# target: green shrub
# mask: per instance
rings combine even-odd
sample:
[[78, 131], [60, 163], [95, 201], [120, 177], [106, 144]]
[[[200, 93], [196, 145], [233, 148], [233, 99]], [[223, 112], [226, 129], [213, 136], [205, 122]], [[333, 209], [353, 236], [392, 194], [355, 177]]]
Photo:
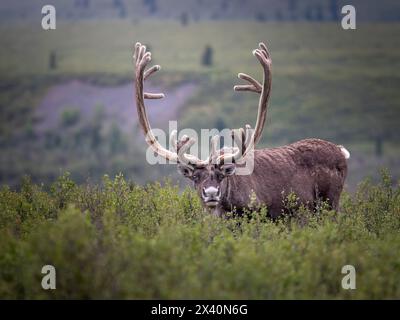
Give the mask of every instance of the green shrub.
[[[272, 221], [268, 219], [266, 208], [247, 213], [245, 217], [218, 218], [203, 212], [197, 195], [190, 188], [181, 191], [169, 181], [142, 186], [126, 181], [121, 174], [112, 179], [105, 175], [102, 185], [76, 185], [66, 173], [52, 185], [48, 193], [25, 177], [19, 192], [3, 187], [0, 191], [0, 298], [51, 299], [139, 298], [144, 299], [160, 298], [249, 299], [302, 299], [306, 298], [329, 299], [400, 299], [400, 193], [398, 187], [393, 187], [389, 175], [384, 171], [381, 184], [363, 183], [355, 195], [343, 194], [340, 213], [330, 211], [323, 203], [314, 214], [303, 208], [291, 209], [292, 216]], [[43, 290], [41, 286], [41, 268], [47, 264], [55, 266], [57, 274], [57, 290]], [[356, 290], [343, 290], [341, 268], [348, 263], [356, 268]], [[294, 195], [288, 195], [287, 206], [293, 204]]]
[[61, 117], [61, 124], [66, 127], [70, 127], [75, 125], [79, 122], [80, 116], [80, 111], [77, 109], [66, 109], [62, 112]]

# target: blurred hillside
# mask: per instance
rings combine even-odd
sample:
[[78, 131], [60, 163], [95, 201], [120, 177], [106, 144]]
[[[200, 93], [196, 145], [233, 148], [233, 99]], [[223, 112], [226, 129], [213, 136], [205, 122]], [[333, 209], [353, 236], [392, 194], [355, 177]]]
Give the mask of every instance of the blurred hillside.
[[[170, 0], [166, 1], [158, 0], [54, 0], [50, 2], [57, 8], [58, 17], [65, 20], [74, 19], [134, 19], [146, 17], [161, 19], [180, 19], [182, 23], [201, 20], [240, 19], [264, 21], [337, 21], [340, 16], [340, 9], [349, 2], [342, 0], [220, 0]], [[357, 19], [364, 21], [400, 21], [400, 2], [391, 0], [354, 0], [350, 3], [357, 8]], [[40, 14], [42, 5], [48, 4], [48, 1], [40, 0], [20, 0], [18, 1], [1, 1], [0, 6], [0, 17], [2, 21], [9, 20], [23, 20], [36, 19]]]
[[[261, 1], [246, 2], [246, 6], [239, 7], [240, 1], [229, 1], [229, 10], [218, 7], [220, 21], [211, 17], [212, 9], [224, 2], [192, 1], [185, 2], [171, 1], [154, 1], [157, 10], [149, 13], [149, 2], [102, 1], [94, 2], [54, 1], [59, 19], [55, 31], [43, 31], [40, 24], [41, 1], [8, 1], [0, 3], [2, 49], [0, 55], [0, 184], [19, 185], [23, 174], [29, 174], [35, 182], [49, 182], [67, 169], [78, 183], [89, 179], [98, 180], [106, 173], [112, 176], [120, 172], [140, 183], [157, 180], [168, 174], [184, 183], [184, 179], [177, 176], [175, 166], [150, 165], [145, 162], [146, 145], [136, 121], [136, 112], [133, 101], [133, 80], [132, 47], [137, 40], [145, 43], [153, 53], [153, 61], [164, 68], [146, 84], [151, 91], [164, 91], [168, 99], [148, 105], [153, 127], [168, 128], [168, 120], [178, 120], [178, 129], [193, 128], [199, 133], [201, 129], [242, 127], [246, 123], [254, 125], [258, 97], [254, 94], [233, 92], [232, 86], [240, 82], [236, 77], [239, 71], [261, 78], [261, 69], [251, 52], [261, 40], [266, 42], [271, 50], [273, 62], [273, 86], [266, 127], [259, 147], [282, 145], [304, 138], [317, 137], [345, 145], [351, 152], [348, 188], [354, 190], [358, 182], [366, 176], [377, 177], [378, 167], [388, 167], [396, 180], [400, 175], [400, 134], [398, 129], [400, 116], [400, 78], [397, 72], [400, 66], [400, 24], [371, 21], [383, 19], [383, 11], [391, 11], [391, 18], [396, 15], [396, 3], [374, 7], [374, 1], [364, 1], [357, 6], [357, 17], [362, 21], [355, 30], [345, 31], [329, 15], [328, 4], [342, 3], [330, 1], [271, 1], [265, 6], [270, 12], [283, 5], [301, 11], [309, 5], [324, 5], [326, 21], [310, 21], [306, 19], [271, 21], [254, 17], [254, 12], [261, 12]], [[126, 20], [111, 15], [117, 3], [127, 3]], [[194, 11], [202, 17], [194, 20]], [[174, 12], [172, 2], [179, 8]], [[183, 9], [191, 13], [181, 15]], [[241, 13], [234, 19], [234, 12]]]
[[[254, 125], [258, 97], [252, 93], [233, 93], [232, 86], [240, 81], [235, 77], [239, 71], [261, 77], [261, 70], [251, 51], [259, 41], [267, 41], [273, 56], [273, 88], [268, 119], [260, 147], [284, 144], [308, 137], [317, 137], [345, 145], [352, 153], [348, 183], [352, 190], [364, 176], [376, 176], [378, 167], [389, 167], [396, 179], [399, 175], [399, 154], [400, 78], [396, 72], [400, 63], [400, 24], [370, 24], [353, 32], [342, 31], [336, 24], [296, 23], [269, 23], [237, 21], [195, 23], [184, 27], [179, 22], [146, 20], [134, 23], [124, 21], [98, 21], [61, 24], [55, 32], [43, 32], [39, 26], [23, 25], [3, 27], [2, 37], [3, 49], [0, 55], [1, 112], [0, 141], [1, 150], [0, 179], [2, 183], [18, 184], [23, 174], [30, 174], [35, 181], [48, 181], [57, 176], [61, 170], [70, 170], [75, 180], [83, 181], [89, 177], [97, 180], [105, 173], [113, 175], [120, 171], [140, 182], [155, 180], [170, 172], [176, 178], [174, 166], [151, 166], [145, 162], [146, 144], [135, 121], [136, 115], [132, 92], [133, 68], [131, 59], [133, 42], [140, 40], [149, 45], [153, 53], [154, 62], [164, 66], [148, 85], [159, 88], [172, 98], [189, 84], [197, 89], [189, 94], [188, 87], [182, 91], [187, 97], [179, 104], [170, 99], [159, 106], [149, 103], [149, 113], [153, 114], [157, 108], [176, 110], [151, 118], [155, 127], [167, 128], [169, 120], [178, 120], [178, 129], [189, 128], [199, 129], [237, 127], [249, 123]], [[212, 65], [206, 66], [200, 62], [206, 45], [212, 48]]]

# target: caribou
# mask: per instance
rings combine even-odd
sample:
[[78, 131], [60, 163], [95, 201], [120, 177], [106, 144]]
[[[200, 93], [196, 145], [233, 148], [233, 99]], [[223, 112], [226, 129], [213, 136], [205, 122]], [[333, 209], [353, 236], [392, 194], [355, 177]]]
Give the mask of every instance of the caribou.
[[[192, 181], [204, 208], [216, 215], [223, 216], [228, 212], [242, 213], [252, 205], [266, 206], [270, 217], [276, 218], [285, 212], [285, 195], [292, 193], [296, 195], [298, 203], [314, 211], [319, 201], [325, 201], [334, 210], [338, 210], [340, 195], [342, 191], [347, 173], [347, 159], [351, 156], [343, 146], [315, 138], [305, 139], [288, 145], [274, 148], [254, 149], [261, 137], [266, 119], [272, 79], [271, 69], [272, 63], [271, 56], [265, 44], [260, 43], [258, 48], [253, 51], [263, 70], [263, 79], [261, 83], [250, 75], [239, 72], [238, 77], [248, 83], [234, 86], [234, 91], [246, 91], [260, 94], [256, 123], [253, 130], [249, 124], [242, 128], [232, 130], [232, 147], [218, 148], [220, 137], [217, 135], [211, 138], [211, 151], [209, 157], [203, 160], [189, 153], [190, 148], [196, 142], [194, 138], [184, 136], [178, 140], [176, 129], [170, 134], [170, 141], [173, 151], [162, 146], [153, 134], [146, 112], [145, 99], [160, 99], [164, 97], [164, 93], [152, 93], [144, 92], [144, 81], [161, 68], [158, 64], [146, 69], [151, 59], [151, 54], [142, 43], [136, 43], [134, 50], [135, 74], [135, 94], [139, 123], [144, 133], [146, 142], [157, 155], [177, 164], [178, 171], [184, 176]], [[236, 174], [238, 163], [245, 163], [249, 159], [253, 160], [253, 170], [247, 175]]]

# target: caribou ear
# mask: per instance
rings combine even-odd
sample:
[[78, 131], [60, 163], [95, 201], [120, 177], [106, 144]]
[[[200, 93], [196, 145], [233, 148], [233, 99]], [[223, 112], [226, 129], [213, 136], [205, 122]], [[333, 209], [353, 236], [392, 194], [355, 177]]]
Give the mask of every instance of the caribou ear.
[[193, 174], [193, 170], [190, 167], [186, 166], [183, 165], [178, 163], [177, 168], [178, 172], [184, 176], [188, 178], [191, 178]]
[[233, 163], [229, 164], [225, 164], [220, 167], [221, 172], [226, 176], [233, 175], [235, 173], [236, 169], [236, 165]]

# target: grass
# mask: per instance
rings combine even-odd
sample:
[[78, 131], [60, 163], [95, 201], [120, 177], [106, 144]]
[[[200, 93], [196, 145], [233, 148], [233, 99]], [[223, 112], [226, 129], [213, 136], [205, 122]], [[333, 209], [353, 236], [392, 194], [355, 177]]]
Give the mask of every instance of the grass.
[[[356, 31], [344, 31], [337, 23], [262, 23], [247, 21], [209, 21], [194, 23], [184, 27], [175, 21], [161, 20], [140, 20], [133, 22], [116, 20], [98, 21], [94, 20], [75, 23], [59, 22], [55, 31], [43, 31], [39, 23], [30, 25], [18, 23], [2, 25], [2, 40], [4, 44], [1, 54], [0, 73], [9, 75], [50, 74], [54, 73], [67, 74], [107, 73], [116, 74], [128, 74], [132, 73], [131, 50], [135, 41], [140, 41], [151, 46], [156, 61], [168, 71], [207, 72], [207, 68], [200, 66], [200, 54], [208, 43], [214, 48], [215, 57], [216, 75], [222, 71], [238, 73], [243, 70], [250, 72], [260, 71], [250, 51], [261, 41], [268, 43], [273, 55], [275, 73], [282, 76], [305, 74], [316, 74], [335, 79], [351, 74], [360, 76], [375, 77], [379, 75], [395, 74], [394, 70], [399, 66], [398, 56], [400, 43], [397, 36], [400, 31], [400, 24], [361, 24]], [[56, 72], [48, 70], [48, 56], [53, 49], [59, 57], [59, 68]]]
[[[120, 174], [113, 179], [105, 176], [101, 185], [76, 185], [67, 174], [59, 177], [47, 191], [25, 179], [19, 192], [3, 186], [0, 195], [0, 298], [23, 299], [101, 299], [105, 298], [128, 299], [277, 299], [400, 299], [400, 194], [398, 186], [393, 187], [389, 174], [383, 173], [381, 182], [377, 186], [365, 181], [353, 198], [346, 194], [342, 197], [340, 213], [329, 212], [323, 205], [315, 214], [300, 208], [292, 218], [283, 218], [275, 222], [266, 218], [267, 211], [251, 212], [245, 217], [222, 219], [204, 213], [194, 192], [188, 189], [179, 194], [178, 188], [169, 183], [140, 186], [125, 180]], [[41, 288], [41, 267], [47, 264], [55, 266], [57, 274], [57, 289], [46, 291]], [[343, 265], [354, 265], [356, 272], [356, 290], [344, 290], [341, 286]]]

